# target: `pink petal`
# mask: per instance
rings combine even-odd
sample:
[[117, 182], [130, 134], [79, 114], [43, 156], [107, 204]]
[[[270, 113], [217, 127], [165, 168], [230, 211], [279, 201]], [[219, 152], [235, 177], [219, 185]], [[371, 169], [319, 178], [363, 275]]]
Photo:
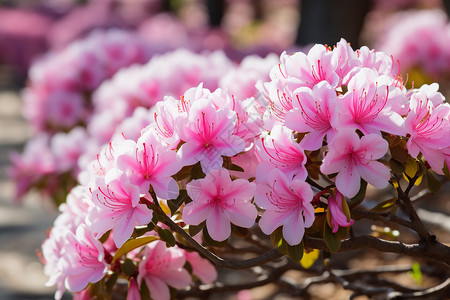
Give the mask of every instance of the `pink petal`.
[[285, 213], [280, 213], [276, 211], [270, 210], [266, 210], [263, 214], [259, 222], [259, 225], [262, 231], [267, 235], [271, 234], [274, 231], [285, 223], [287, 214]]
[[367, 152], [366, 156], [370, 155], [371, 159], [378, 159], [382, 157], [387, 153], [388, 149], [388, 142], [385, 140], [380, 136], [376, 134], [371, 134], [361, 137], [360, 146], [358, 150], [359, 151], [363, 151]]
[[379, 189], [385, 188], [388, 185], [390, 177], [390, 171], [385, 165], [380, 162], [376, 161], [372, 161], [365, 165], [359, 165], [357, 166], [360, 176], [366, 181], [375, 187]]
[[145, 277], [145, 281], [149, 291], [150, 291], [150, 295], [152, 299], [165, 300], [170, 300], [170, 292], [168, 286], [162, 280], [157, 277], [151, 276], [153, 277], [147, 276], [149, 277]]
[[189, 225], [198, 225], [202, 222], [206, 220], [211, 215], [212, 209], [213, 209], [209, 203], [192, 201], [194, 202], [189, 203], [184, 207], [183, 212], [182, 218], [185, 223]]
[[347, 163], [341, 170], [336, 177], [336, 186], [341, 193], [347, 197], [351, 198], [356, 195], [360, 188], [360, 176], [357, 168]]
[[231, 223], [241, 227], [248, 228], [252, 227], [254, 225], [257, 215], [257, 211], [255, 206], [251, 203], [247, 202], [241, 203], [236, 203], [231, 207], [226, 210], [229, 216]]
[[285, 239], [288, 244], [292, 246], [296, 245], [300, 243], [303, 237], [305, 229], [303, 218], [302, 214], [298, 211], [296, 212], [292, 212], [288, 218], [287, 219], [284, 225], [282, 230], [284, 239]]
[[229, 219], [225, 215], [221, 208], [217, 205], [216, 205], [207, 219], [206, 220], [206, 224], [208, 232], [211, 237], [212, 238], [217, 241], [221, 241], [225, 240], [230, 236], [231, 232], [231, 228]]
[[116, 246], [119, 248], [130, 238], [133, 232], [135, 224], [135, 220], [132, 216], [132, 212], [130, 211], [117, 220], [117, 222], [114, 228], [113, 237]]
[[173, 270], [173, 268], [169, 275], [169, 272], [160, 277], [169, 285], [173, 287], [178, 289], [182, 289], [189, 285], [192, 279], [188, 272], [184, 269], [179, 269]]

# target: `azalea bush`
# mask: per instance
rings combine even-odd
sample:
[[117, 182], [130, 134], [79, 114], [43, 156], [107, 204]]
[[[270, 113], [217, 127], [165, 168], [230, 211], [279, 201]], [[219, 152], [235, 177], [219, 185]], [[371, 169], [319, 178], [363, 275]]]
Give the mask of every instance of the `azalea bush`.
[[[197, 297], [201, 299], [219, 293], [238, 291], [274, 283], [280, 287], [279, 293], [305, 297], [311, 285], [336, 281], [355, 295], [380, 296], [391, 299], [415, 294], [424, 297], [445, 292], [449, 285], [447, 268], [439, 279], [443, 283], [430, 289], [413, 290], [397, 283], [375, 278], [382, 273], [410, 272], [412, 267], [357, 270], [331, 268], [334, 253], [366, 248], [429, 259], [436, 267], [450, 265], [450, 249], [425, 227], [414, 208], [417, 199], [437, 191], [449, 177], [450, 151], [450, 107], [434, 83], [412, 90], [405, 88], [396, 60], [390, 56], [364, 47], [355, 51], [342, 39], [334, 48], [316, 44], [308, 53], [283, 53], [267, 78], [258, 81], [252, 97], [241, 89], [233, 91], [232, 85], [209, 89], [200, 84], [186, 90], [181, 97], [166, 96], [139, 120], [145, 123], [138, 135], [116, 134], [99, 151], [96, 158], [82, 167], [76, 187], [72, 189], [42, 247], [42, 256], [49, 285], [57, 287], [55, 298], [60, 299], [66, 289], [74, 293], [77, 299], [163, 299]], [[361, 220], [407, 230], [414, 235], [415, 242], [407, 242], [392, 233], [389, 241], [385, 236], [356, 232]], [[230, 283], [220, 277], [220, 269], [247, 270], [252, 274], [240, 283]], [[298, 282], [284, 275], [289, 270], [309, 273], [307, 281]], [[367, 190], [378, 190], [391, 197], [370, 202], [366, 197]], [[134, 77], [128, 76], [129, 84], [133, 84]]]
[[[156, 54], [156, 49], [134, 33], [116, 29], [105, 31], [96, 31], [84, 39], [76, 42], [57, 53], [48, 53], [46, 57], [36, 62], [30, 70], [29, 86], [24, 90], [24, 113], [27, 117], [33, 131], [33, 137], [27, 143], [22, 153], [15, 152], [11, 154], [11, 164], [9, 174], [16, 184], [15, 200], [19, 202], [31, 191], [39, 191], [44, 199], [49, 198], [57, 206], [64, 202], [69, 192], [77, 183], [77, 177], [83, 167], [97, 155], [98, 149], [115, 135], [125, 134], [128, 138], [137, 138], [141, 129], [153, 118], [153, 113], [150, 109], [165, 96], [180, 96], [190, 87], [203, 83], [206, 88], [216, 89], [220, 86], [228, 90], [238, 97], [249, 97], [255, 93], [255, 84], [257, 80], [267, 80], [270, 68], [278, 62], [275, 54], [263, 58], [249, 55], [239, 63], [232, 62], [222, 51], [206, 52], [198, 54], [186, 49], [180, 49], [162, 54]], [[62, 75], [58, 74], [61, 69], [71, 70]]]

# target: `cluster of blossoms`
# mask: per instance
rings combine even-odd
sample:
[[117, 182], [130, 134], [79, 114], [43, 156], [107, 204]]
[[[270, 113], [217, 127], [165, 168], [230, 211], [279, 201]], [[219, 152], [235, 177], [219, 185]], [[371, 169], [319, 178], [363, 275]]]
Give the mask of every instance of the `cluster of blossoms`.
[[151, 50], [148, 44], [134, 33], [116, 29], [112, 29], [108, 31], [95, 31], [83, 40], [75, 42], [57, 53], [50, 52], [44, 57], [39, 60], [29, 69], [29, 85], [24, 94], [24, 113], [35, 132], [51, 132], [66, 131], [80, 124], [85, 124], [91, 113], [90, 95], [100, 84], [104, 80], [114, 75], [119, 69], [137, 63], [144, 63], [150, 58]]
[[446, 48], [450, 40], [450, 27], [446, 13], [438, 9], [432, 10], [422, 10], [401, 12], [394, 15], [386, 25], [387, 29], [385, 34], [381, 35], [377, 43], [377, 48], [391, 54], [397, 58], [401, 58], [401, 72], [408, 72], [413, 69], [417, 69], [426, 73], [426, 75], [437, 80], [440, 77], [449, 73], [450, 67], [450, 51]]
[[[64, 63], [73, 61], [73, 76], [66, 80], [53, 74], [54, 85], [47, 76], [39, 80], [32, 76], [30, 90], [24, 94], [32, 94], [39, 90], [46, 90], [40, 101], [31, 103], [37, 110], [47, 112], [49, 117], [70, 121], [71, 126], [80, 125], [64, 132], [48, 133], [40, 132], [26, 146], [22, 154], [15, 153], [11, 155], [12, 166], [9, 173], [16, 183], [16, 200], [20, 198], [29, 191], [36, 188], [53, 199], [57, 203], [63, 202], [68, 192], [76, 183], [76, 178], [82, 166], [95, 157], [99, 147], [110, 140], [115, 135], [124, 135], [130, 138], [137, 138], [141, 129], [147, 125], [152, 116], [151, 108], [165, 96], [178, 96], [183, 94], [185, 90], [202, 82], [207, 88], [216, 89], [219, 85], [238, 94], [254, 94], [256, 80], [266, 79], [269, 68], [277, 62], [275, 54], [264, 59], [250, 56], [238, 64], [233, 63], [220, 51], [210, 53], [196, 54], [187, 50], [179, 50], [162, 55], [155, 55], [147, 64], [136, 64], [143, 61], [143, 57], [131, 61], [134, 48], [136, 53], [144, 52], [137, 47], [127, 49], [126, 56], [122, 52], [122, 44], [135, 45], [131, 42], [125, 43], [125, 39], [133, 41], [131, 37], [120, 31], [111, 31], [102, 36], [99, 32], [83, 41], [75, 43], [55, 57], [47, 59], [53, 63], [47, 65], [39, 63], [31, 73], [50, 74], [60, 68], [65, 67]], [[47, 105], [56, 106], [48, 100], [63, 90], [77, 88], [70, 92], [82, 101], [83, 93], [88, 93], [82, 103], [64, 96], [55, 98], [62, 105], [84, 106], [83, 120], [76, 120], [66, 115], [48, 111]], [[117, 53], [120, 59], [115, 60], [114, 71], [135, 62], [132, 66], [120, 69], [111, 79], [105, 80], [106, 71], [111, 69], [109, 61], [114, 57], [102, 55], [103, 52]], [[98, 74], [95, 84], [88, 85], [85, 74]], [[116, 50], [107, 48], [115, 45], [116, 38], [120, 47]], [[242, 79], [245, 73], [252, 74], [248, 78]], [[89, 64], [84, 60], [85, 56], [90, 58]], [[67, 107], [70, 113], [77, 111]], [[91, 52], [95, 50], [95, 57]], [[33, 99], [27, 98], [30, 103]], [[103, 40], [107, 42], [99, 44]]]
[[[233, 94], [233, 87], [210, 90], [200, 85], [189, 89], [179, 98], [168, 96], [156, 103], [145, 126], [135, 138], [120, 134], [103, 146], [95, 159], [85, 167], [79, 177], [79, 184], [70, 194], [54, 227], [43, 245], [43, 255], [50, 284], [58, 287], [56, 298], [60, 298], [65, 288], [73, 292], [87, 291], [92, 295], [101, 287], [127, 282], [129, 299], [140, 299], [147, 291], [153, 299], [169, 299], [172, 290], [188, 288], [198, 277], [203, 283], [215, 280], [216, 274], [211, 264], [196, 253], [182, 250], [195, 248], [194, 234], [197, 241], [215, 245], [237, 238], [233, 233], [241, 230], [260, 231], [267, 235], [281, 234], [283, 244], [289, 249], [301, 249], [303, 237], [314, 234], [324, 239], [330, 248], [326, 235], [344, 237], [353, 223], [347, 201], [355, 197], [368, 183], [379, 189], [386, 188], [409, 162], [440, 174], [448, 171], [450, 152], [450, 107], [439, 92], [437, 84], [425, 85], [416, 90], [406, 90], [392, 57], [365, 47], [355, 51], [342, 39], [333, 49], [317, 44], [307, 53], [281, 54], [280, 63], [271, 69], [269, 81], [257, 83], [258, 91], [250, 99], [245, 92]], [[173, 225], [184, 229], [185, 236], [172, 236]], [[319, 224], [309, 231], [315, 221]]]
[[95, 31], [83, 40], [75, 42], [66, 48], [56, 53], [51, 52], [34, 64], [29, 71], [29, 85], [24, 92], [24, 114], [28, 120], [35, 136], [25, 147], [23, 154], [13, 153], [11, 157], [12, 165], [9, 175], [17, 182], [16, 199], [20, 199], [26, 192], [36, 187], [61, 202], [67, 195], [68, 191], [76, 183], [73, 175], [78, 173], [77, 162], [79, 156], [85, 152], [88, 147], [84, 142], [88, 138], [84, 128], [92, 116], [93, 106], [91, 99], [91, 94], [104, 80], [111, 77], [120, 69], [136, 63], [144, 63], [149, 59], [151, 50], [147, 44], [135, 34], [130, 32], [116, 29], [107, 31]]

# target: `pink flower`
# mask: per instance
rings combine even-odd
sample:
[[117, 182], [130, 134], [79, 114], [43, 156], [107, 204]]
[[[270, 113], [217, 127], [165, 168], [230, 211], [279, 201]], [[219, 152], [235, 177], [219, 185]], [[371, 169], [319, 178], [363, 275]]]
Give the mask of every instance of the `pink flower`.
[[103, 278], [108, 268], [108, 264], [104, 260], [104, 250], [101, 242], [96, 239], [93, 234], [86, 225], [82, 224], [77, 228], [76, 235], [71, 234], [67, 235], [67, 248], [65, 254], [62, 259], [63, 269], [63, 273], [66, 277], [65, 284], [68, 289], [73, 292], [77, 292], [82, 290], [86, 287], [88, 283], [93, 283], [97, 282]]
[[294, 91], [300, 87], [306, 87], [313, 88], [313, 86], [324, 80], [328, 82], [332, 87], [336, 88], [339, 82], [339, 76], [335, 73], [336, 67], [332, 63], [332, 52], [323, 45], [315, 44], [309, 51], [307, 55], [301, 52], [293, 53], [295, 54], [288, 56], [284, 52], [281, 57], [287, 56], [285, 59], [281, 58], [281, 61], [285, 64], [280, 68], [280, 72], [284, 78], [285, 77], [289, 90]]
[[322, 145], [325, 134], [327, 137], [327, 141], [331, 142], [335, 134], [334, 124], [337, 117], [338, 102], [335, 90], [326, 82], [322, 81], [313, 87], [313, 90], [306, 88], [299, 88], [295, 93], [296, 99], [292, 102], [294, 109], [288, 112], [286, 115], [285, 123], [288, 128], [301, 132], [306, 132], [308, 133], [302, 140], [300, 144], [306, 150], [318, 150]]
[[420, 151], [435, 172], [442, 174], [442, 168], [444, 167], [445, 153], [444, 149], [450, 147], [450, 126], [449, 124], [450, 106], [447, 104], [434, 105], [427, 94], [419, 92], [412, 95], [410, 105], [411, 109], [405, 120], [406, 131], [410, 136], [407, 143], [408, 151], [412, 157], [417, 157]]
[[179, 156], [184, 165], [191, 165], [200, 161], [204, 173], [206, 173], [211, 170], [221, 168], [223, 163], [222, 156], [233, 156], [245, 150], [245, 142], [239, 137], [234, 134], [237, 118], [236, 113], [226, 108], [217, 110], [209, 100], [204, 98], [195, 101], [192, 105], [188, 116], [179, 116], [176, 120], [175, 129], [181, 140], [185, 142], [178, 151]]
[[79, 93], [72, 92], [66, 91], [60, 90], [62, 91], [55, 91], [51, 94], [48, 97], [46, 105], [42, 108], [47, 116], [48, 120], [46, 126], [49, 128], [58, 128], [59, 126], [65, 128], [71, 128], [79, 122], [83, 121], [86, 115], [85, 109], [83, 104], [84, 100]]
[[357, 59], [357, 55], [350, 45], [342, 38], [336, 45], [332, 52], [332, 57], [331, 62], [336, 68], [335, 72], [337, 73], [340, 79], [339, 86], [343, 84], [343, 85], [347, 85], [352, 76], [357, 72], [361, 64], [361, 62]]
[[149, 126], [149, 128], [154, 130], [157, 135], [163, 142], [167, 144], [170, 149], [176, 149], [180, 141], [178, 134], [174, 131], [175, 121], [176, 117], [180, 114], [179, 107], [181, 101], [179, 101], [172, 97], [165, 97], [163, 101], [157, 103], [155, 107], [154, 118], [154, 123]]
[[177, 158], [176, 152], [169, 149], [157, 138], [153, 131], [147, 131], [138, 138], [137, 143], [130, 140], [126, 140], [117, 155], [117, 167], [126, 173], [132, 184], [139, 186], [141, 194], [147, 194], [151, 185], [157, 196], [167, 200], [176, 198], [179, 192], [179, 188], [176, 182], [171, 176], [175, 174], [182, 168]]
[[63, 273], [63, 266], [60, 262], [65, 254], [65, 252], [67, 241], [67, 236], [70, 234], [74, 234], [70, 230], [64, 227], [56, 226], [51, 230], [48, 238], [44, 241], [42, 245], [43, 263], [45, 264], [44, 268], [44, 272], [49, 278], [45, 285], [50, 286], [56, 285], [57, 289], [55, 293], [55, 299], [57, 300], [62, 298], [65, 288], [65, 277]]
[[290, 178], [294, 177], [303, 180], [307, 178], [307, 172], [305, 167], [306, 157], [302, 148], [294, 139], [292, 131], [285, 126], [275, 125], [269, 134], [263, 134], [261, 140], [257, 140], [258, 154], [263, 161], [268, 162], [275, 167], [281, 170]]
[[374, 133], [381, 134], [381, 131], [398, 135], [403, 135], [403, 118], [397, 113], [387, 108], [390, 101], [389, 94], [389, 87], [384, 83], [385, 79], [380, 77], [379, 73], [371, 69], [363, 68], [351, 79], [348, 85], [348, 91], [340, 101], [339, 118], [339, 126], [347, 126], [358, 129], [364, 134]]
[[88, 223], [99, 238], [109, 230], [114, 228], [113, 237], [116, 246], [120, 247], [132, 234], [135, 226], [146, 225], [152, 220], [152, 211], [148, 209], [146, 205], [139, 203], [140, 199], [140, 194], [139, 187], [130, 183], [127, 176], [123, 174], [113, 174], [113, 169], [107, 176], [105, 182], [98, 181], [99, 186], [96, 190], [91, 190], [92, 194], [92, 199], [95, 206], [88, 214]]
[[220, 80], [220, 86], [228, 92], [238, 99], [246, 99], [255, 96], [256, 92], [255, 84], [258, 80], [262, 80], [266, 81], [269, 80], [269, 70], [278, 63], [279, 60], [276, 54], [271, 54], [263, 58], [256, 55], [250, 55], [245, 57], [240, 64], [240, 65], [226, 73]]
[[125, 300], [141, 300], [141, 296], [140, 293], [139, 288], [136, 281], [134, 277], [131, 277], [129, 284], [127, 296], [127, 299]]
[[271, 169], [260, 168], [257, 172], [257, 185], [255, 197], [255, 201], [257, 205], [265, 210], [259, 222], [259, 226], [264, 233], [268, 235], [275, 231], [278, 227], [283, 226], [282, 232], [284, 238], [289, 245], [296, 245], [300, 243], [303, 237], [305, 229], [311, 226], [314, 221], [314, 208], [311, 203], [313, 196], [313, 192], [310, 185], [301, 180], [287, 178], [285, 174], [278, 169]]
[[224, 169], [217, 169], [208, 173], [204, 179], [194, 180], [187, 184], [187, 192], [189, 196], [193, 201], [187, 204], [183, 211], [183, 219], [186, 224], [193, 225], [197, 225], [206, 219], [206, 225], [208, 232], [213, 239], [217, 241], [222, 241], [227, 239], [231, 233], [231, 223], [244, 228], [249, 228], [253, 225], [257, 215], [257, 211], [254, 205], [250, 202], [254, 194], [255, 188], [255, 184], [243, 179], [231, 180], [228, 170]]
[[25, 146], [24, 152], [21, 155], [16, 152], [11, 152], [10, 157], [11, 165], [8, 169], [8, 175], [13, 179], [16, 184], [16, 189], [14, 197], [14, 201], [18, 201], [44, 176], [48, 175], [56, 171], [56, 162], [54, 156], [53, 156], [49, 146], [49, 136], [43, 134], [37, 136], [29, 141]]
[[178, 289], [183, 289], [191, 282], [191, 278], [188, 272], [183, 267], [186, 261], [186, 259], [182, 250], [175, 248], [167, 248], [164, 242], [160, 241], [156, 241], [146, 246], [144, 250], [142, 260], [139, 264], [139, 273], [137, 280], [140, 285], [145, 281], [152, 299], [165, 300], [170, 300], [170, 292], [168, 286]]
[[191, 252], [185, 251], [185, 256], [187, 260], [191, 265], [194, 273], [204, 284], [213, 283], [217, 278], [217, 272], [216, 268], [212, 265], [210, 261], [206, 259], [201, 257], [197, 252]]
[[71, 131], [67, 133], [59, 132], [55, 134], [52, 138], [50, 142], [52, 152], [55, 157], [55, 159], [58, 163], [56, 165], [58, 173], [62, 173], [68, 171], [72, 171], [75, 176], [78, 172], [77, 164], [78, 158], [82, 155], [85, 150], [86, 145], [85, 141], [86, 141], [88, 137], [85, 129], [81, 127], [74, 127]]
[[336, 194], [330, 194], [328, 200], [328, 210], [329, 208], [331, 214], [332, 232], [335, 233], [338, 231], [340, 225], [342, 227], [347, 227], [353, 225], [354, 221], [352, 219], [348, 222], [347, 217], [343, 212], [342, 203], [342, 201], [345, 201], [342, 194], [338, 191], [336, 191]]
[[65, 227], [75, 233], [78, 226], [84, 223], [92, 204], [89, 193], [87, 192], [85, 187], [78, 185], [71, 190], [67, 197], [66, 202], [60, 205], [59, 209], [61, 213], [57, 218], [54, 223], [55, 226]]
[[363, 179], [377, 188], [385, 188], [388, 184], [390, 173], [388, 168], [380, 162], [376, 161], [387, 153], [388, 149], [388, 143], [380, 136], [375, 134], [371, 134], [364, 136], [360, 139], [357, 133], [351, 130], [342, 130], [336, 136], [334, 140], [329, 146], [329, 151], [326, 155], [320, 168], [321, 172], [325, 174], [329, 174], [338, 173], [336, 177], [336, 187], [342, 194], [349, 198], [355, 196], [360, 188], [360, 179]]

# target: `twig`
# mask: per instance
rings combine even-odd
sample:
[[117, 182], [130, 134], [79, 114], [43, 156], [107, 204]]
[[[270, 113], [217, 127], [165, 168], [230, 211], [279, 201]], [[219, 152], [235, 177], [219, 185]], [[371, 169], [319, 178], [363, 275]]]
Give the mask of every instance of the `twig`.
[[397, 190], [398, 198], [403, 204], [403, 208], [409, 216], [413, 226], [412, 230], [416, 231], [420, 238], [426, 241], [435, 239], [435, 236], [430, 233], [425, 227], [418, 215], [412, 204], [411, 200], [408, 195], [418, 177], [417, 174], [414, 177], [409, 179], [409, 184], [407, 188], [403, 191], [399, 184], [396, 189]]
[[418, 298], [422, 299], [429, 296], [444, 295], [444, 293], [450, 290], [450, 278], [447, 278], [445, 281], [438, 285], [434, 287], [427, 289], [410, 293], [391, 292], [387, 294], [387, 299], [403, 299]]
[[160, 206], [155, 193], [152, 190], [150, 193], [152, 197], [154, 203], [157, 209], [159, 209], [160, 215], [164, 217], [165, 223], [169, 226], [171, 230], [179, 234], [193, 247], [201, 254], [206, 258], [212, 262], [217, 268], [240, 269], [246, 269], [266, 263], [282, 256], [283, 256], [277, 249], [273, 249], [259, 256], [250, 259], [235, 261], [231, 260], [227, 260], [220, 257], [211, 252], [204, 247], [195, 240], [185, 231], [168, 216], [164, 213]]
[[408, 221], [396, 216], [389, 212], [385, 213], [380, 213], [374, 212], [358, 209], [353, 209], [351, 212], [353, 218], [358, 219], [363, 219], [361, 218], [369, 219], [373, 221], [380, 221], [386, 223], [392, 223], [400, 225], [407, 228], [412, 229], [414, 230], [414, 226], [412, 222]]
[[[428, 243], [407, 244], [396, 241], [389, 241], [374, 237], [372, 236], [365, 235], [347, 239], [341, 242], [340, 252], [365, 248], [369, 248], [384, 252], [398, 253], [409, 256], [418, 257], [427, 257], [445, 263], [446, 265], [450, 265], [450, 247], [447, 246], [435, 240], [435, 241]], [[303, 240], [305, 246], [317, 249], [328, 249], [325, 243], [322, 239], [307, 237], [305, 236]]]
[[177, 291], [177, 298], [184, 298], [192, 296], [207, 296], [214, 293], [237, 291], [245, 289], [249, 289], [265, 285], [276, 281], [283, 274], [290, 268], [287, 267], [280, 267], [269, 273], [259, 275], [254, 281], [237, 284], [233, 284], [227, 285], [223, 283], [219, 282], [208, 284], [200, 285], [196, 287], [192, 287], [185, 290]]

